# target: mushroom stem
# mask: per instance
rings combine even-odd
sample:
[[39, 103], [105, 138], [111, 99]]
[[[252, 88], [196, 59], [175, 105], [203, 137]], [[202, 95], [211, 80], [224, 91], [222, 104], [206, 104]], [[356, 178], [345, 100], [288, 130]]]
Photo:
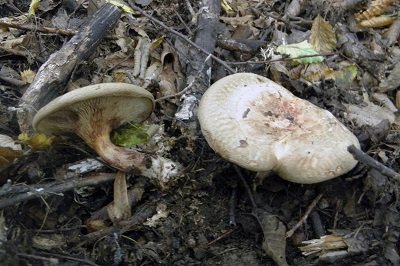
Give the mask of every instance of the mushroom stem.
[[91, 148], [95, 150], [98, 155], [106, 162], [115, 168], [122, 171], [126, 172], [132, 170], [134, 170], [135, 173], [140, 174], [146, 169], [145, 162], [145, 154], [140, 152], [119, 147], [112, 143], [110, 136], [111, 128], [104, 125], [100, 126], [92, 127], [90, 134], [81, 134], [78, 133], [81, 137]]
[[106, 123], [94, 123], [95, 119], [90, 121], [91, 127], [77, 127], [77, 134], [93, 149], [94, 149], [101, 158], [112, 166], [120, 170], [125, 172], [133, 170], [136, 174], [144, 176], [149, 178], [155, 182], [155, 184], [163, 188], [168, 187], [169, 184], [172, 178], [180, 174], [182, 169], [180, 164], [157, 155], [153, 156], [136, 151], [116, 146], [111, 142], [110, 133], [113, 127], [105, 124]]

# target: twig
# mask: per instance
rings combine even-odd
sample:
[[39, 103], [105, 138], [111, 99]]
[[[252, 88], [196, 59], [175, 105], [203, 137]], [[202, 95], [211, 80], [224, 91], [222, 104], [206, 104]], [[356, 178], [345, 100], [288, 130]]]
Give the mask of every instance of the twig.
[[0, 21], [0, 26], [25, 30], [34, 31], [45, 33], [60, 34], [58, 35], [70, 36], [74, 35], [78, 32], [76, 30], [60, 29], [42, 26], [29, 24], [22, 24], [11, 22]]
[[186, 23], [185, 22], [181, 16], [177, 11], [177, 10], [174, 9], [174, 12], [175, 14], [184, 26], [189, 34], [190, 34], [192, 37], [193, 33]]
[[212, 240], [205, 245], [207, 247], [208, 247], [221, 240], [224, 239], [233, 233], [238, 230], [239, 227], [235, 227], [237, 228], [234, 228], [230, 230], [229, 230], [223, 234], [219, 236], [213, 240]]
[[77, 188], [96, 185], [113, 180], [115, 178], [115, 174], [111, 173], [104, 173], [98, 174], [86, 178], [78, 177], [66, 180], [60, 181], [56, 181], [45, 184], [34, 185], [30, 187], [29, 191], [5, 198], [0, 199], [0, 209], [17, 204], [24, 201], [54, 194], [71, 190]]
[[13, 85], [17, 87], [22, 87], [26, 85], [27, 83], [27, 82], [14, 78], [10, 77], [6, 77], [6, 76], [0, 74], [0, 80], [2, 80]]
[[385, 175], [394, 179], [399, 182], [400, 182], [400, 174], [396, 172], [390, 168], [387, 167], [370, 156], [354, 146], [355, 145], [348, 146], [348, 150], [353, 156], [356, 160], [364, 164], [377, 170], [384, 175]]
[[43, 63], [44, 61], [43, 59], [35, 57], [32, 53], [27, 52], [14, 49], [4, 47], [0, 45], [0, 52], [6, 53], [18, 56], [24, 57], [29, 59], [30, 58], [34, 58], [32, 59], [40, 63]]
[[95, 263], [86, 259], [82, 259], [73, 257], [60, 254], [45, 252], [38, 252], [37, 254], [41, 255], [42, 256], [54, 257], [66, 260], [77, 262], [79, 262], [79, 265], [86, 265], [97, 266], [99, 265]]
[[157, 102], [171, 98], [173, 98], [179, 96], [183, 94], [189, 89], [193, 86], [195, 80], [194, 79], [191, 83], [179, 92], [171, 95], [167, 95], [156, 99], [155, 102]]
[[231, 194], [229, 202], [229, 225], [235, 226], [237, 225], [236, 220], [236, 210], [235, 212], [237, 201], [237, 196], [238, 188], [236, 184], [233, 186], [231, 190]]
[[315, 234], [317, 238], [319, 238], [324, 235], [325, 235], [325, 231], [323, 226], [322, 223], [321, 218], [318, 212], [317, 211], [313, 211], [310, 215], [310, 216], [312, 223]]
[[312, 211], [316, 206], [319, 201], [322, 197], [323, 195], [321, 194], [317, 196], [309, 206], [304, 214], [301, 218], [292, 229], [287, 232], [286, 235], [287, 238], [290, 238], [299, 227], [303, 224], [304, 224], [308, 217]]
[[[30, 24], [18, 24], [20, 23], [1, 21], [0, 19], [0, 26], [19, 29], [26, 30], [34, 32], [38, 32], [45, 33], [61, 35], [66, 36], [72, 36], [78, 33], [78, 30], [66, 29], [62, 29], [43, 26]], [[114, 35], [109, 35], [111, 36], [106, 36], [103, 38], [110, 40], [116, 40], [119, 38], [118, 37]]]
[[226, 61], [227, 64], [235, 65], [252, 64], [263, 64], [281, 61], [287, 61], [297, 59], [307, 58], [311, 57], [322, 56], [330, 56], [337, 55], [337, 53], [331, 53], [327, 54], [322, 54], [306, 55], [302, 56], [294, 57], [291, 58], [287, 56], [283, 56], [280, 58], [268, 60], [254, 61], [246, 61], [242, 62], [232, 61]]
[[156, 209], [155, 204], [146, 204], [135, 213], [132, 216], [129, 220], [121, 221], [119, 224], [119, 228], [112, 226], [106, 228], [102, 230], [87, 234], [88, 235], [78, 236], [67, 240], [69, 245], [77, 245], [81, 246], [90, 243], [94, 242], [103, 237], [112, 234], [115, 230], [119, 230], [119, 233], [122, 234], [130, 230], [139, 224], [142, 224], [156, 213]]
[[132, 0], [129, 0], [129, 3], [132, 8], [140, 13], [144, 16], [148, 18], [166, 30], [172, 33], [181, 38], [197, 49], [209, 56], [217, 62], [226, 68], [229, 72], [233, 73], [237, 72], [232, 68], [223, 60], [215, 56], [189, 39], [184, 35], [177, 31], [171, 28], [166, 25], [161, 21], [148, 14], [142, 9], [135, 5]]
[[257, 213], [257, 206], [251, 190], [249, 185], [247, 183], [242, 173], [240, 168], [236, 165], [232, 165], [239, 176], [242, 183], [245, 188], [251, 203], [252, 209], [252, 214], [256, 215]]

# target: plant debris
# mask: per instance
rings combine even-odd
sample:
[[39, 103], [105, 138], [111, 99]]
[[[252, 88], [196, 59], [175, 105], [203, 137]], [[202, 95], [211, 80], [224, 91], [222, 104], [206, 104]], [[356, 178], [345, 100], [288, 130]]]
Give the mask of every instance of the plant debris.
[[[231, 265], [398, 265], [400, 261], [399, 239], [400, 125], [400, 33], [399, 2], [394, 0], [277, 1], [207, 0], [48, 1], [28, 0], [0, 1], [0, 260], [2, 265]], [[358, 163], [350, 172], [331, 180], [311, 185], [300, 185], [283, 180], [271, 172], [253, 172], [241, 169], [214, 153], [201, 133], [197, 116], [197, 107], [205, 91], [218, 80], [228, 75], [243, 72], [252, 73], [266, 77], [283, 86], [296, 96], [330, 112], [357, 137], [361, 148], [347, 147]], [[147, 158], [142, 162], [145, 167], [152, 158], [166, 158], [150, 168], [163, 174], [163, 179], [150, 179], [129, 166], [120, 171], [101, 159], [93, 149], [79, 137], [69, 134], [46, 136], [33, 131], [32, 118], [41, 108], [59, 96], [89, 85], [118, 82], [140, 86], [154, 98], [154, 110], [144, 122], [135, 121], [113, 131], [112, 141], [125, 151], [137, 150]], [[59, 125], [67, 119], [76, 124], [79, 119], [73, 115], [59, 117]], [[114, 105], [108, 112], [123, 107]], [[90, 125], [100, 127], [99, 120]]]

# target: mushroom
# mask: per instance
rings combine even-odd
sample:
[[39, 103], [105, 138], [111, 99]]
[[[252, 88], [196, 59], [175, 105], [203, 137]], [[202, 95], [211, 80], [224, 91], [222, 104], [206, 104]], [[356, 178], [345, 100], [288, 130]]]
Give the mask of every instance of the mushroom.
[[321, 182], [341, 175], [351, 170], [357, 163], [347, 149], [350, 144], [359, 148], [360, 144], [355, 136], [328, 111], [320, 108], [307, 101], [297, 97], [280, 85], [264, 77], [249, 73], [240, 73], [228, 76], [217, 81], [205, 92], [200, 102], [198, 110], [198, 117], [203, 135], [213, 150], [227, 160], [252, 171], [273, 171], [288, 181], [307, 184]]
[[157, 156], [151, 156], [140, 152], [119, 147], [113, 144], [110, 139], [110, 132], [121, 125], [128, 122], [141, 122], [147, 119], [150, 115], [154, 107], [154, 99], [151, 93], [144, 89], [134, 85], [122, 83], [103, 83], [79, 88], [65, 94], [55, 99], [39, 110], [33, 120], [33, 128], [38, 132], [48, 134], [76, 133], [106, 162], [112, 166], [122, 171], [128, 171], [131, 169], [142, 175], [152, 178], [162, 179], [163, 182], [178, 174], [179, 165], [167, 159]]

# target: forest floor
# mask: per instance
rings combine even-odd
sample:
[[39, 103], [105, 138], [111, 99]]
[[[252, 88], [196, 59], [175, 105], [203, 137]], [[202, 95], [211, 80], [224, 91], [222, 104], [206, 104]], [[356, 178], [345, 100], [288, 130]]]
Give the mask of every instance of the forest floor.
[[[399, 2], [388, 0], [247, 1], [239, 0], [168, 0], [128, 0], [115, 17], [101, 18], [90, 30], [106, 28], [107, 32], [84, 36], [83, 41], [100, 38], [86, 51], [68, 41], [80, 34], [102, 7], [100, 1], [42, 0], [33, 14], [28, 16], [29, 0], [0, 1], [0, 265], [358, 265], [399, 265], [400, 209], [399, 203], [400, 161], [400, 37]], [[283, 86], [296, 96], [330, 112], [356, 136], [360, 143], [357, 166], [340, 177], [316, 184], [299, 184], [287, 181], [271, 173], [267, 177], [235, 166], [217, 155], [209, 146], [200, 129], [196, 116], [196, 104], [211, 83], [236, 72], [250, 72], [266, 77]], [[105, 82], [123, 82], [145, 87], [156, 99], [154, 109], [147, 122], [113, 132], [113, 142], [149, 154], [163, 156], [181, 168], [178, 175], [167, 180], [151, 179], [128, 171], [122, 172], [100, 158], [93, 149], [75, 134], [48, 136], [35, 133], [32, 129], [32, 116], [42, 107], [55, 97], [80, 87]], [[23, 104], [37, 101], [32, 91], [40, 91], [42, 99], [26, 114], [27, 120], [22, 119]], [[68, 44], [75, 48], [66, 62], [53, 60]]]

